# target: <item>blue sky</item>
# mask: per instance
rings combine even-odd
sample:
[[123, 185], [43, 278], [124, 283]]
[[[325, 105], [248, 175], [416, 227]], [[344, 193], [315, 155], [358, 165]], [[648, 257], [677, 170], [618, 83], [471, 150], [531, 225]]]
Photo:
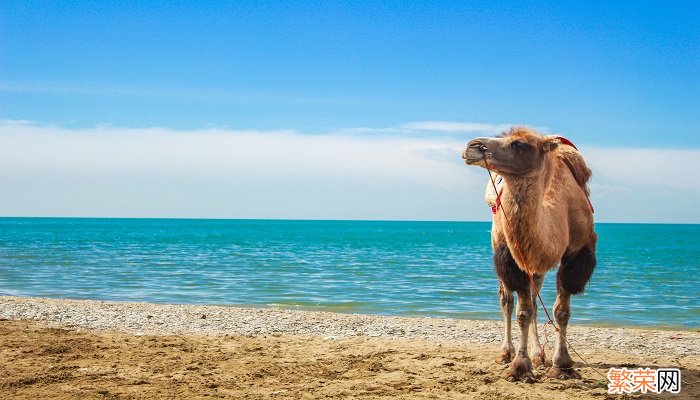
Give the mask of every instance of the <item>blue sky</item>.
[[[152, 2], [3, 2], [0, 6], [0, 153], [0, 183], [5, 189], [0, 202], [0, 215], [70, 215], [125, 216], [422, 219], [488, 219], [480, 205], [484, 172], [459, 165], [459, 147], [476, 135], [492, 134], [508, 124], [526, 124], [568, 136], [582, 147], [594, 171], [593, 199], [600, 204], [600, 221], [700, 222], [700, 212], [692, 205], [700, 199], [700, 182], [693, 176], [678, 178], [678, 169], [697, 171], [700, 140], [700, 7], [695, 2], [412, 2]], [[251, 158], [243, 163], [216, 152], [225, 146], [244, 147]], [[359, 151], [341, 168], [325, 155], [345, 148]], [[217, 161], [205, 167], [188, 158], [188, 148]], [[688, 210], [681, 216], [668, 211], [668, 201]], [[273, 160], [266, 155], [283, 144], [289, 148]], [[129, 157], [139, 169], [119, 161]]]

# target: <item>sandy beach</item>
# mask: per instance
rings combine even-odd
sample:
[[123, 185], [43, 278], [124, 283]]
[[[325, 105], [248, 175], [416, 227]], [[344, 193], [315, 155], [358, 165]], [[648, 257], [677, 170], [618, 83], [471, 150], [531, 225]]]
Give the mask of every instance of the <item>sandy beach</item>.
[[584, 327], [572, 325], [569, 339], [593, 366], [577, 365], [582, 380], [560, 381], [544, 377], [545, 370], [536, 371], [539, 380], [536, 384], [509, 383], [499, 376], [506, 367], [494, 362], [501, 337], [501, 324], [496, 321], [475, 321], [432, 318], [405, 318], [272, 309], [43, 299], [37, 298], [0, 297], [0, 398], [117, 398], [121, 399], [154, 398], [452, 398], [524, 399], [612, 398], [593, 368], [604, 374], [611, 367], [679, 367], [682, 372], [682, 392], [673, 398], [700, 398], [700, 333], [696, 331]]

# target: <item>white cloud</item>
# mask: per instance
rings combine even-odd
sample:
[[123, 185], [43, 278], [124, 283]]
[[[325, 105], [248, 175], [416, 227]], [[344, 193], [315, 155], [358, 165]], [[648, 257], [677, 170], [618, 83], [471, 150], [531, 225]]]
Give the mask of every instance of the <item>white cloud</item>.
[[0, 120], [0, 126], [13, 126], [30, 125], [34, 125], [34, 121], [24, 120]]
[[696, 223], [700, 222], [700, 212], [697, 207], [700, 197], [700, 177], [694, 172], [700, 170], [700, 149], [676, 149], [612, 148], [579, 146], [593, 172], [591, 188], [592, 198], [600, 220], [627, 222], [663, 222]]
[[[293, 131], [240, 131], [221, 129], [178, 131], [164, 128], [132, 129], [106, 126], [79, 130], [14, 121], [0, 121], [0, 215], [16, 215], [253, 218], [282, 218], [487, 220], [491, 215], [482, 200], [486, 177], [485, 170], [463, 166], [460, 155], [466, 140], [428, 135], [402, 135], [382, 129], [373, 136], [372, 129], [350, 130], [323, 135], [307, 135]], [[581, 149], [593, 170], [592, 195], [598, 221], [633, 221], [700, 222], [700, 213], [694, 205], [700, 200], [700, 179], [693, 173], [700, 169], [700, 150], [585, 148]]]
[[419, 122], [412, 122], [401, 125], [401, 128], [412, 130], [445, 132], [452, 133], [458, 133], [462, 132], [467, 133], [476, 133], [486, 135], [493, 135], [498, 134], [510, 128], [513, 124], [491, 124], [467, 122], [437, 121], [421, 121]]
[[[80, 130], [25, 124], [0, 124], [0, 184], [3, 188], [3, 200], [0, 204], [0, 215], [61, 215], [312, 218], [427, 219], [460, 219], [475, 218], [461, 204], [468, 203], [469, 184], [480, 181], [478, 171], [464, 168], [460, 165], [461, 143], [435, 143], [430, 140], [414, 138], [359, 136], [347, 134], [306, 135], [291, 131], [239, 131], [216, 129], [177, 131], [162, 128], [132, 129], [109, 127]], [[472, 203], [479, 203], [479, 196], [475, 196]]]
[[664, 149], [620, 148], [585, 147], [581, 149], [588, 161], [595, 169], [596, 175], [605, 181], [617, 182], [623, 186], [647, 186], [661, 188], [667, 190], [686, 190], [694, 188], [700, 190], [700, 176], [694, 172], [700, 170], [700, 149]]

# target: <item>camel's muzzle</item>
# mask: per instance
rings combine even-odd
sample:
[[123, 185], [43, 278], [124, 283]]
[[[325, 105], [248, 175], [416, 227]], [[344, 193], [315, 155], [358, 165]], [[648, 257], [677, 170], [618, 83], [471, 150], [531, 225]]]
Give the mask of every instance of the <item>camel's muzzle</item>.
[[462, 155], [462, 157], [467, 165], [471, 165], [479, 163], [483, 160], [488, 149], [484, 143], [482, 139], [475, 139], [470, 141], [467, 146]]

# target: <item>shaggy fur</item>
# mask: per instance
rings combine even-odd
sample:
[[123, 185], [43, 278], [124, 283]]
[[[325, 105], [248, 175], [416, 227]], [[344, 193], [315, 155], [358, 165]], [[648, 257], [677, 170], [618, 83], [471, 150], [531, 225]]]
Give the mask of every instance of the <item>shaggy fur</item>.
[[565, 255], [562, 259], [560, 267], [557, 273], [557, 289], [565, 291], [573, 295], [583, 293], [584, 289], [590, 278], [596, 265], [596, 258], [594, 253], [586, 247], [585, 247], [578, 252], [570, 255]]
[[530, 280], [526, 273], [520, 269], [511, 255], [507, 246], [503, 245], [494, 250], [494, 267], [499, 279], [507, 290], [511, 292], [515, 291], [520, 292], [527, 290], [530, 284]]

